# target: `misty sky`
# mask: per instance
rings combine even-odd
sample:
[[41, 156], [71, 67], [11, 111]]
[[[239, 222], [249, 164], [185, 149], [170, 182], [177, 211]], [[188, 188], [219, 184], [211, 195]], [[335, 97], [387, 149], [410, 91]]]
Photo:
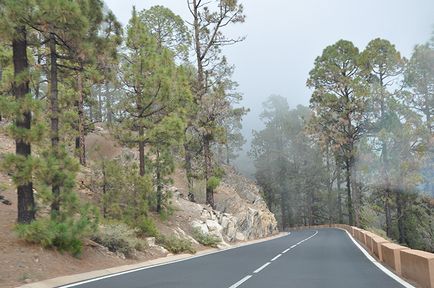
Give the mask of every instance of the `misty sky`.
[[[230, 35], [244, 35], [248, 38], [243, 42], [224, 50], [230, 62], [236, 66], [234, 77], [239, 84], [239, 90], [244, 96], [243, 105], [251, 109], [244, 122], [244, 134], [249, 138], [252, 129], [260, 129], [261, 125], [258, 116], [262, 109], [262, 103], [270, 94], [278, 94], [287, 98], [290, 106], [294, 107], [298, 104], [308, 105], [311, 91], [304, 86], [309, 73], [313, 66], [313, 62], [326, 46], [334, 43], [340, 39], [350, 40], [362, 50], [370, 40], [379, 37], [390, 40], [404, 56], [409, 57], [415, 44], [427, 42], [434, 28], [434, 0], [297, 0], [241, 0], [245, 8], [246, 23], [237, 25], [227, 30]], [[191, 19], [187, 7], [186, 0], [106, 0], [105, 2], [123, 24], [128, 22], [133, 4], [139, 10], [156, 5], [166, 6], [185, 19]]]

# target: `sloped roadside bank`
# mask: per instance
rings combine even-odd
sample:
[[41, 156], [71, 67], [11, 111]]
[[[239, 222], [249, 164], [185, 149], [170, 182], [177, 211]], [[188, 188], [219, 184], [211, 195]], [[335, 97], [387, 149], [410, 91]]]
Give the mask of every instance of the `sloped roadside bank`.
[[[226, 174], [216, 194], [217, 211], [206, 205], [189, 201], [186, 186], [186, 179], [184, 171], [180, 168], [175, 171], [173, 177], [175, 181], [171, 186], [167, 188], [172, 196], [170, 201], [173, 208], [173, 214], [163, 221], [157, 214], [152, 216], [160, 234], [166, 236], [174, 236], [190, 241], [194, 249], [200, 253], [207, 248], [196, 241], [192, 232], [197, 224], [201, 226], [206, 234], [217, 236], [221, 242], [218, 246], [223, 249], [229, 247], [234, 243], [266, 237], [277, 233], [277, 224], [273, 214], [266, 207], [254, 182], [239, 175], [230, 167], [226, 167]], [[19, 240], [14, 230], [17, 212], [17, 197], [15, 188], [10, 178], [7, 174], [0, 172], [0, 195], [11, 201], [11, 205], [0, 204], [0, 254], [0, 287], [14, 287], [56, 277], [82, 273], [95, 270], [135, 264], [167, 256], [170, 252], [164, 249], [151, 237], [143, 239], [150, 246], [143, 251], [138, 251], [132, 260], [117, 252], [111, 252], [108, 248], [88, 239], [84, 243], [83, 252], [80, 258], [75, 258], [67, 253], [61, 253], [52, 249], [47, 249]], [[132, 150], [117, 144], [107, 130], [100, 128], [89, 136], [89, 166], [82, 168], [77, 179], [76, 190], [83, 201], [93, 203], [97, 205], [100, 195], [89, 189], [92, 176], [92, 163], [97, 156], [112, 159], [124, 154], [136, 156]], [[13, 139], [0, 132], [0, 158], [7, 153], [14, 152]], [[233, 181], [240, 181], [238, 189], [232, 185]], [[98, 151], [98, 155], [94, 155], [91, 151]], [[36, 198], [39, 192], [35, 190]], [[236, 206], [230, 206], [235, 202]]]
[[221, 249], [213, 248], [204, 250], [199, 252], [194, 255], [190, 254], [182, 254], [169, 256], [135, 264], [116, 267], [88, 272], [74, 275], [59, 277], [38, 282], [23, 285], [18, 288], [51, 288], [58, 287], [73, 283], [85, 281], [91, 279], [103, 277], [110, 275], [117, 274], [129, 271], [139, 270], [172, 263], [184, 260], [186, 260], [207, 255], [218, 252], [258, 243], [282, 237], [288, 235], [288, 233], [282, 232], [276, 235], [264, 238], [245, 242], [232, 245], [229, 247]]

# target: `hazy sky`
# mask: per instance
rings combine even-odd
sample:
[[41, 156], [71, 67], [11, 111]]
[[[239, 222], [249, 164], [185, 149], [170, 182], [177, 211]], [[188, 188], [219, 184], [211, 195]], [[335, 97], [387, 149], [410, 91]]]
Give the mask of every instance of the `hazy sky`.
[[[246, 22], [230, 28], [230, 35], [247, 35], [245, 42], [226, 48], [224, 52], [236, 67], [234, 78], [240, 84], [239, 89], [244, 96], [243, 105], [252, 109], [244, 122], [244, 130], [247, 137], [253, 129], [259, 129], [261, 125], [258, 116], [262, 108], [262, 103], [271, 94], [278, 94], [287, 98], [290, 106], [294, 107], [298, 104], [308, 105], [310, 93], [305, 84], [309, 72], [312, 68], [314, 59], [319, 56], [324, 48], [340, 39], [350, 40], [362, 50], [370, 40], [379, 37], [390, 40], [404, 56], [409, 57], [415, 44], [427, 42], [434, 28], [434, 0], [297, 0], [241, 0], [245, 8]], [[187, 8], [186, 0], [106, 0], [107, 4], [124, 25], [128, 22], [133, 4], [139, 10], [156, 5], [166, 6], [185, 19], [189, 19], [190, 15]]]

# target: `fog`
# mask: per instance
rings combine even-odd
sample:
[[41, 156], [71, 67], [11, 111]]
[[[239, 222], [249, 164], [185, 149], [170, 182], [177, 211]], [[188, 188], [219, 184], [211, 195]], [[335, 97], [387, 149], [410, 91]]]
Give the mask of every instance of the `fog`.
[[[306, 87], [305, 83], [314, 60], [326, 46], [334, 43], [340, 39], [350, 40], [361, 50], [371, 40], [378, 37], [387, 39], [393, 43], [403, 56], [409, 57], [414, 46], [419, 43], [423, 43], [430, 39], [434, 21], [434, 1], [430, 0], [407, 1], [403, 0], [367, 0], [363, 1], [351, 0], [330, 0], [326, 1], [308, 0], [298, 1], [276, 0], [262, 1], [256, 0], [243, 1], [247, 18], [245, 23], [231, 27], [225, 31], [231, 35], [247, 36], [246, 41], [223, 49], [229, 60], [236, 66], [234, 78], [239, 84], [239, 90], [244, 96], [243, 105], [252, 111], [244, 118], [243, 129], [244, 136], [250, 141], [252, 129], [258, 130], [263, 126], [258, 116], [262, 109], [262, 104], [270, 94], [277, 94], [286, 97], [290, 106], [295, 108], [297, 104], [308, 105], [311, 91]], [[188, 20], [190, 16], [185, 0], [140, 0], [106, 0], [107, 5], [115, 13], [122, 23], [126, 24], [131, 14], [131, 8], [134, 4], [139, 10], [156, 5], [164, 5]], [[249, 143], [244, 147], [248, 150]]]

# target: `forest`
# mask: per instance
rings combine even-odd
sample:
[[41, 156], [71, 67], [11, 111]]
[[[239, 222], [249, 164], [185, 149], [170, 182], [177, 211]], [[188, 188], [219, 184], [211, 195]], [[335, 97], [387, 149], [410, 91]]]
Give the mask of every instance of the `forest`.
[[365, 228], [413, 248], [434, 251], [434, 168], [433, 124], [434, 100], [434, 42], [417, 45], [409, 59], [403, 58], [392, 43], [384, 39], [373, 39], [362, 52], [351, 41], [341, 40], [325, 48], [320, 56], [316, 58], [306, 84], [313, 90], [309, 107], [299, 106], [294, 109], [289, 108], [286, 98], [274, 94], [264, 103], [261, 118], [265, 125], [263, 130], [255, 131], [250, 154], [255, 162], [257, 182], [262, 186], [268, 206], [278, 217], [282, 229], [295, 226], [336, 223], [344, 223]]
[[[111, 10], [101, 0], [7, 0], [0, 3], [0, 111], [3, 128], [16, 142], [16, 153], [10, 153], [1, 159], [2, 169], [11, 176], [17, 188], [18, 222], [16, 231], [22, 239], [48, 247], [56, 247], [76, 255], [81, 254], [84, 237], [90, 237], [98, 228], [98, 222], [123, 223], [141, 235], [154, 237], [158, 234], [151, 215], [166, 217], [171, 213], [169, 194], [166, 189], [171, 180], [170, 176], [178, 164], [185, 168], [190, 192], [198, 180], [206, 195], [206, 204], [214, 207], [214, 190], [219, 184], [222, 173], [219, 163], [227, 163], [244, 142], [240, 133], [242, 117], [248, 110], [236, 105], [242, 99], [232, 78], [233, 68], [222, 52], [222, 47], [240, 42], [243, 38], [230, 38], [224, 34], [225, 27], [244, 22], [243, 6], [236, 1], [211, 1], [205, 5], [201, 0], [186, 1], [191, 18], [186, 21], [164, 6], [155, 6], [138, 12], [133, 6], [129, 22], [124, 29]], [[90, 165], [87, 160], [86, 135], [94, 130], [97, 123], [102, 123], [121, 144], [137, 151], [138, 156], [108, 161], [103, 158]], [[99, 196], [97, 203], [88, 203], [76, 195], [77, 173], [90, 168], [98, 180], [92, 185], [93, 192]], [[188, 196], [194, 201], [194, 193]]]
[[[15, 230], [21, 239], [80, 255], [84, 238], [95, 234], [100, 223], [121, 223], [134, 230], [140, 236], [158, 236], [153, 219], [157, 215], [165, 219], [171, 215], [170, 194], [166, 191], [176, 167], [182, 167], [186, 175], [190, 200], [194, 201], [204, 195], [204, 203], [215, 209], [214, 194], [224, 174], [223, 166], [233, 163], [246, 142], [242, 134], [242, 119], [250, 110], [241, 105], [242, 95], [233, 76], [235, 67], [225, 55], [224, 48], [245, 41], [244, 36], [234, 37], [225, 29], [245, 22], [244, 6], [237, 0], [185, 0], [190, 19], [183, 19], [168, 8], [159, 5], [138, 11], [134, 6], [128, 23], [124, 28], [114, 14], [101, 0], [2, 0], [0, 4], [0, 128], [15, 141], [15, 152], [0, 158], [1, 169], [11, 177], [17, 189], [18, 223]], [[371, 41], [361, 50], [350, 41], [340, 40], [324, 49], [321, 55], [314, 59], [306, 84], [312, 91], [309, 107], [290, 108], [286, 98], [272, 94], [264, 104], [261, 116], [265, 129], [255, 131], [249, 154], [255, 165], [255, 177], [269, 209], [276, 215], [282, 231], [291, 227], [333, 223], [344, 223], [368, 229], [413, 248], [434, 252], [434, 150], [433, 123], [434, 103], [434, 40], [416, 46], [410, 58], [404, 58], [390, 41], [378, 38]], [[137, 152], [137, 157], [89, 162], [86, 137], [101, 125], [122, 145]], [[97, 176], [91, 190], [98, 196], [96, 203], [85, 202], [76, 193], [77, 175], [87, 169]], [[161, 242], [176, 241], [160, 238]]]

